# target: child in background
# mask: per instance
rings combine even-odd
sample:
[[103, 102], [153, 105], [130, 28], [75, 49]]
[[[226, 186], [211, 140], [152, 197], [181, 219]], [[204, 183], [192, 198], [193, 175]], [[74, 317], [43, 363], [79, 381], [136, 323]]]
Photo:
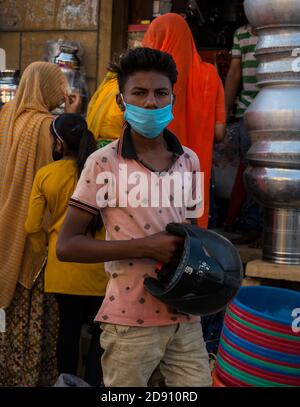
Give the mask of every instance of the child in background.
[[[99, 386], [101, 381], [101, 350], [99, 342], [100, 329], [98, 324], [93, 324], [92, 322], [102, 302], [105, 293], [107, 278], [102, 263], [92, 264], [63, 263], [58, 260], [56, 254], [56, 245], [57, 237], [66, 214], [69, 200], [72, 195], [86, 160], [90, 154], [97, 150], [93, 135], [88, 129], [84, 118], [77, 114], [61, 114], [52, 123], [50, 129], [55, 141], [53, 147], [53, 156], [54, 162], [40, 169], [37, 174], [34, 181], [30, 199], [28, 214], [25, 227], [35, 251], [38, 252], [42, 250], [48, 239], [48, 257], [45, 272], [45, 291], [49, 293], [55, 293], [58, 303], [60, 323], [59, 328], [57, 356], [59, 373], [77, 374], [81, 330], [84, 322], [90, 322], [92, 338], [86, 362], [85, 379], [88, 383], [94, 386]], [[100, 232], [102, 224], [100, 214], [95, 212], [93, 219], [86, 233], [98, 239], [104, 238], [104, 234]], [[47, 208], [51, 216], [50, 226], [46, 234], [42, 226]]]

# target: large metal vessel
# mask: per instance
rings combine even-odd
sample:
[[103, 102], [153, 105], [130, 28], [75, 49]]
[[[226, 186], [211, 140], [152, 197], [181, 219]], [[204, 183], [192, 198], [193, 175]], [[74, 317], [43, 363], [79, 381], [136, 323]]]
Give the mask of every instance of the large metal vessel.
[[[46, 42], [46, 58], [48, 61], [59, 65], [67, 80], [68, 84], [68, 93], [74, 93], [72, 92], [80, 93], [82, 100], [80, 113], [84, 115], [86, 114], [89, 96], [89, 93], [86, 79], [83, 61], [83, 48], [79, 42], [60, 39], [54, 41], [52, 40]], [[52, 114], [62, 114], [64, 111], [64, 104], [53, 111]]]
[[248, 153], [248, 166], [244, 176], [247, 187], [255, 198], [265, 209], [263, 247], [263, 259], [282, 264], [300, 264], [300, 0], [245, 0], [245, 10], [249, 21], [256, 30], [259, 37], [256, 54], [259, 64], [257, 74], [258, 84], [261, 89], [259, 94], [245, 114], [246, 123], [252, 142], [252, 146]]
[[20, 70], [4, 70], [0, 72], [0, 104], [4, 104], [14, 99], [17, 89], [19, 81]]

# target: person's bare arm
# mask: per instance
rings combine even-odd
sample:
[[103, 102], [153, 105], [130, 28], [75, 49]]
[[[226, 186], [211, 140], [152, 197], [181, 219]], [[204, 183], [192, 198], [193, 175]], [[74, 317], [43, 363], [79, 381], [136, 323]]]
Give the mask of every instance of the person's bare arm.
[[225, 93], [223, 84], [220, 78], [219, 79], [219, 84], [216, 97], [216, 103], [215, 114], [216, 116], [214, 140], [215, 142], [219, 142], [222, 141], [225, 135], [226, 125], [226, 114], [225, 97]]
[[224, 124], [216, 124], [215, 127], [215, 142], [218, 142], [216, 143], [223, 141], [225, 134], [226, 126], [225, 122]]
[[73, 207], [69, 207], [66, 217], [58, 238], [56, 250], [57, 256], [60, 261], [83, 263], [97, 263], [130, 258], [150, 258], [163, 263], [167, 263], [175, 258], [180, 257], [183, 244], [183, 239], [165, 232], [158, 233], [144, 238], [132, 240], [108, 241], [97, 240], [87, 234], [87, 231], [92, 219], [92, 215], [78, 208]]
[[241, 58], [232, 58], [228, 74], [226, 78], [225, 87], [225, 101], [226, 107], [227, 119], [229, 119], [233, 106], [235, 99], [239, 92], [241, 84], [242, 76], [242, 62]]

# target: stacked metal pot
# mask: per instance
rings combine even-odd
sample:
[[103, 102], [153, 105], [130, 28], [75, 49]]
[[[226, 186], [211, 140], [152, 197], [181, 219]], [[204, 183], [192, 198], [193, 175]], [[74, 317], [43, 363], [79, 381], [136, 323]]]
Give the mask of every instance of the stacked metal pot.
[[[59, 65], [67, 80], [69, 88], [69, 93], [76, 92], [80, 93], [82, 98], [81, 112], [84, 116], [86, 113], [89, 95], [83, 63], [83, 58], [84, 54], [82, 46], [79, 42], [59, 39], [52, 41], [46, 41], [46, 60]], [[54, 114], [61, 114], [64, 110], [64, 105], [55, 110]]]
[[259, 37], [256, 54], [259, 64], [257, 74], [258, 84], [261, 90], [245, 115], [246, 124], [252, 141], [252, 146], [248, 154], [248, 167], [245, 174], [246, 185], [254, 197], [265, 208], [263, 248], [263, 259], [282, 264], [300, 264], [300, 0], [245, 0], [245, 10], [249, 21], [256, 30]]
[[19, 81], [20, 71], [18, 70], [10, 70], [6, 70], [0, 71], [0, 105], [4, 104], [12, 100], [15, 96], [17, 89]]

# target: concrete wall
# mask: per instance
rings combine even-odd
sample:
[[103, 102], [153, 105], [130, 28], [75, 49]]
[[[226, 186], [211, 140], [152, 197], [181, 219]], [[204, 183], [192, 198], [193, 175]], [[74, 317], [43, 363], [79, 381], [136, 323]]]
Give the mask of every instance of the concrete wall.
[[[99, 74], [99, 60], [102, 46], [100, 39], [102, 30], [111, 27], [111, 23], [109, 11], [112, 6], [112, 0], [102, 0], [102, 8], [100, 0], [49, 0], [45, 1], [29, 0], [0, 0], [0, 48], [5, 48], [7, 60], [7, 69], [24, 69], [31, 61], [44, 60], [45, 52], [45, 42], [49, 40], [66, 39], [78, 41], [82, 44], [85, 53], [84, 64], [90, 92], [94, 91], [98, 83], [103, 78]], [[105, 6], [106, 14], [101, 15], [103, 6]], [[109, 60], [109, 54], [104, 57]]]

